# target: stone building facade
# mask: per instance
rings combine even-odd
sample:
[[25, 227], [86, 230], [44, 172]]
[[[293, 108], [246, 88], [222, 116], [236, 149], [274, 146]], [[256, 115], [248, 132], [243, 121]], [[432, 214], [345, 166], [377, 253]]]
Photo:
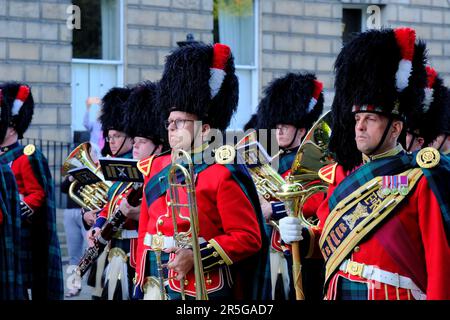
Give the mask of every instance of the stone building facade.
[[[68, 142], [73, 141], [73, 133], [80, 125], [79, 115], [84, 112], [84, 96], [77, 91], [87, 81], [76, 78], [84, 72], [91, 86], [96, 83], [99, 87], [86, 95], [104, 93], [110, 86], [132, 84], [144, 80], [158, 80], [162, 72], [165, 57], [188, 33], [192, 33], [196, 39], [209, 43], [214, 40], [214, 16], [216, 0], [97, 0], [101, 4], [114, 2], [119, 18], [112, 24], [119, 41], [118, 58], [100, 63], [91, 59], [84, 60], [73, 57], [72, 31], [67, 24], [72, 11], [68, 9], [72, 2], [68, 0], [0, 0], [0, 81], [11, 80], [25, 81], [31, 84], [37, 105], [32, 127], [27, 133], [27, 137]], [[324, 82], [326, 91], [326, 105], [330, 106], [333, 95], [333, 63], [342, 45], [346, 10], [361, 10], [361, 29], [365, 29], [365, 22], [369, 15], [366, 11], [368, 6], [376, 5], [380, 8], [381, 24], [388, 27], [409, 26], [416, 28], [419, 37], [427, 42], [431, 64], [440, 72], [446, 84], [450, 86], [450, 0], [369, 0], [249, 0], [252, 6], [254, 26], [253, 38], [254, 56], [250, 64], [242, 66], [241, 71], [247, 78], [246, 87], [241, 88], [241, 102], [239, 112], [249, 114], [254, 111], [262, 91], [269, 81], [290, 71], [313, 71]], [[114, 77], [105, 76], [100, 80], [95, 70], [109, 67], [113, 69]], [[244, 116], [235, 125], [243, 125]]]

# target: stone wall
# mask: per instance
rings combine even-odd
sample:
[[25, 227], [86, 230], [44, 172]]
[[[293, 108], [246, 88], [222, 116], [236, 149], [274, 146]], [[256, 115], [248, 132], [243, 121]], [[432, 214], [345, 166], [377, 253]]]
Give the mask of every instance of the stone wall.
[[126, 8], [126, 32], [125, 83], [134, 83], [144, 80], [158, 80], [161, 76], [165, 59], [172, 49], [177, 47], [177, 41], [182, 41], [186, 39], [186, 34], [192, 33], [195, 39], [208, 43], [212, 42], [213, 20], [213, 0], [128, 0]]
[[0, 82], [13, 80], [18, 81], [24, 81], [31, 85], [33, 95], [36, 105], [32, 124], [25, 136], [39, 139], [61, 141], [71, 141], [71, 111], [70, 107], [71, 99], [71, 68], [72, 48], [71, 44], [72, 32], [66, 27], [66, 20], [68, 16], [65, 9], [71, 4], [71, 0], [0, 0]]

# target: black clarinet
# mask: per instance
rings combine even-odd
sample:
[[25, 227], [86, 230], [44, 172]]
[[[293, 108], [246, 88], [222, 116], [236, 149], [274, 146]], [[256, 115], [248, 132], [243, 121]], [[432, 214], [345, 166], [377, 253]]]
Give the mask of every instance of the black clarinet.
[[[127, 218], [121, 211], [122, 210], [118, 209], [114, 213], [111, 218], [107, 221], [101, 230], [100, 234], [97, 239], [94, 240], [94, 245], [86, 250], [77, 267], [76, 272], [81, 278], [87, 272], [93, 263], [101, 254], [104, 250], [106, 246], [113, 236], [117, 231], [121, 230]], [[130, 205], [134, 207], [140, 204], [142, 196], [142, 183], [134, 183], [130, 192], [127, 199]]]

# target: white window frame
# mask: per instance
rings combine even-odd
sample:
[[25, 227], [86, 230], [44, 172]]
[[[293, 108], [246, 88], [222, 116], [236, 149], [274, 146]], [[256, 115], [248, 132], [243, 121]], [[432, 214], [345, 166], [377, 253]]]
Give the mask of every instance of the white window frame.
[[120, 29], [119, 36], [119, 60], [114, 60], [92, 59], [72, 58], [72, 64], [86, 64], [109, 65], [117, 65], [117, 86], [123, 86], [124, 82], [124, 45], [123, 47], [124, 39], [124, 28], [125, 24], [124, 19], [124, 0], [117, 0], [119, 7], [119, 21]]
[[[253, 65], [240, 65], [236, 64], [235, 67], [236, 71], [243, 70], [247, 70], [251, 71], [251, 90], [250, 94], [251, 106], [251, 114], [255, 113], [257, 109], [258, 104], [259, 80], [260, 80], [259, 75], [260, 71], [259, 65], [260, 61], [259, 52], [259, 46], [260, 42], [259, 35], [259, 0], [253, 0], [254, 8], [254, 28], [255, 32], [254, 39], [254, 59]], [[230, 128], [230, 127], [225, 130], [230, 131], [238, 130], [241, 128]]]
[[254, 0], [254, 27], [255, 33], [254, 40], [255, 38], [254, 49], [254, 65], [236, 65], [236, 70], [251, 70], [251, 79], [252, 83], [251, 96], [252, 105], [251, 106], [252, 110], [252, 114], [256, 111], [258, 103], [259, 81], [259, 21], [259, 0]]

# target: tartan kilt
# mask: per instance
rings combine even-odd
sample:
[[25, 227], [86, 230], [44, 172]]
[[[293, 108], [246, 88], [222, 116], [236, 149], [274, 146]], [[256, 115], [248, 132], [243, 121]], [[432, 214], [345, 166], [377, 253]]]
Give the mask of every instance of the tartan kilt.
[[368, 300], [368, 284], [359, 282], [352, 281], [342, 277], [340, 277], [338, 281], [337, 288], [337, 300]]
[[0, 209], [3, 216], [3, 221], [0, 227], [0, 301], [9, 300], [21, 300], [25, 299], [22, 275], [20, 246], [21, 248], [21, 221], [19, 205], [20, 201], [14, 175], [9, 166], [0, 162]]
[[31, 231], [28, 222], [22, 222], [21, 235], [21, 243], [20, 258], [22, 271], [22, 275], [23, 283], [25, 288], [32, 288], [33, 271], [32, 262], [33, 261], [32, 256], [32, 252], [31, 248], [32, 240]]
[[[145, 276], [153, 276], [158, 278], [157, 262], [155, 253], [152, 250], [147, 251], [146, 260], [147, 258], [146, 265]], [[233, 299], [233, 292], [232, 288], [228, 285], [227, 281], [223, 281], [225, 282], [223, 288], [217, 291], [208, 294], [208, 299], [211, 300]], [[181, 300], [181, 294], [171, 289], [168, 284], [164, 286], [165, 288], [170, 300]], [[164, 264], [169, 261], [169, 254], [161, 251], [161, 263]], [[164, 279], [168, 278], [168, 268], [163, 268]], [[195, 300], [195, 298], [185, 294], [187, 300]], [[226, 273], [224, 270], [224, 274]]]

